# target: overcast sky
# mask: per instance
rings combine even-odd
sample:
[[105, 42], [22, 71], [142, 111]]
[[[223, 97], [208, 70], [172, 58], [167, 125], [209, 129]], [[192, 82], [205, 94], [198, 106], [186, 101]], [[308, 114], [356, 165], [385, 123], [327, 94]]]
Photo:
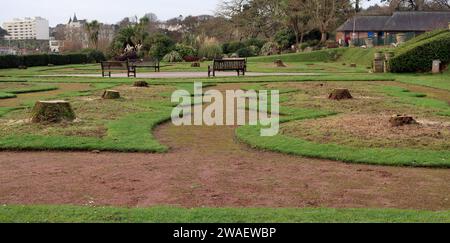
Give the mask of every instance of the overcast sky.
[[[0, 23], [16, 18], [40, 16], [49, 20], [51, 26], [61, 23], [66, 23], [71, 16], [76, 12], [78, 19], [98, 20], [105, 23], [116, 23], [125, 17], [140, 16], [150, 12], [157, 14], [159, 19], [164, 20], [181, 15], [185, 16], [189, 15], [212, 14], [214, 13], [220, 0], [119, 0], [2, 0], [0, 11]], [[371, 0], [372, 3], [379, 0]]]

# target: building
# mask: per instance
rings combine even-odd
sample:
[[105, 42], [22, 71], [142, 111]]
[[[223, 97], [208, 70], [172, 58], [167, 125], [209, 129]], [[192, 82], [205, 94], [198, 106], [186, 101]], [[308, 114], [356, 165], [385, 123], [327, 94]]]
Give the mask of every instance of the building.
[[39, 17], [35, 17], [33, 18], [15, 19], [11, 21], [3, 23], [3, 28], [8, 32], [9, 36], [4, 37], [7, 39], [16, 40], [49, 40], [49, 23], [46, 19]]
[[17, 52], [14, 48], [10, 47], [4, 47], [0, 46], [0, 55], [16, 55], [17, 53]]
[[55, 53], [59, 53], [63, 47], [63, 41], [59, 40], [57, 40], [53, 37], [51, 37], [49, 43], [49, 48], [50, 52]]
[[359, 46], [364, 45], [389, 45], [395, 43], [400, 43], [423, 33], [438, 29], [444, 29], [449, 28], [450, 18], [450, 11], [444, 12], [433, 12], [409, 11], [407, 12], [396, 12], [391, 16], [357, 16], [348, 20], [336, 30], [336, 39], [338, 42], [347, 44], [352, 43]]

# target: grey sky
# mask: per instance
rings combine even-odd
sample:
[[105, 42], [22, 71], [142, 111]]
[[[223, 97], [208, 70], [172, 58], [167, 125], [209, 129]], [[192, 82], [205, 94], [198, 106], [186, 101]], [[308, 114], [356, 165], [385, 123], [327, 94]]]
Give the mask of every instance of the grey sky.
[[[115, 23], [126, 17], [130, 17], [135, 15], [140, 16], [150, 12], [157, 14], [158, 18], [164, 20], [181, 15], [185, 16], [189, 15], [210, 14], [214, 13], [220, 0], [132, 0], [128, 1], [124, 0], [7, 0], [2, 0], [0, 11], [0, 23], [10, 20], [14, 18], [40, 16], [49, 20], [51, 26], [61, 23], [66, 23], [73, 14], [77, 12], [77, 17], [81, 19], [96, 20], [107, 23]], [[371, 0], [372, 3], [379, 0]]]

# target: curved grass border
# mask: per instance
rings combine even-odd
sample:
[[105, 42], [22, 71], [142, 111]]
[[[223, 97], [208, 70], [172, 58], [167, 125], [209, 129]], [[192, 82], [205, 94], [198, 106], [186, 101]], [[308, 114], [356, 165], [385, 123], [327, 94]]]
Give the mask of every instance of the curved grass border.
[[67, 151], [89, 151], [96, 150], [118, 152], [145, 152], [160, 153], [167, 152], [168, 148], [157, 141], [154, 137], [151, 132], [155, 127], [171, 118], [171, 107], [164, 106], [160, 105], [152, 111], [133, 114], [129, 115], [115, 121], [111, 121], [107, 125], [108, 130], [106, 138], [59, 136], [26, 135], [18, 136], [9, 136], [0, 138], [0, 150], [25, 151], [44, 151], [48, 150]]
[[[260, 132], [261, 126], [247, 126], [239, 127], [236, 131], [236, 135], [239, 140], [255, 148], [263, 149], [277, 152], [314, 158], [327, 159], [351, 163], [355, 163], [394, 166], [431, 167], [450, 168], [450, 151], [436, 151], [413, 149], [379, 148], [358, 148], [334, 144], [321, 144], [307, 141], [299, 138], [295, 138], [280, 134], [273, 137], [264, 137], [260, 136]], [[298, 110], [296, 114], [288, 118], [283, 119], [281, 123], [299, 120], [312, 119], [327, 116], [327, 114], [309, 110]], [[334, 114], [328, 112], [328, 116]]]
[[429, 211], [404, 210], [392, 209], [343, 209], [321, 208], [282, 208], [278, 209], [268, 208], [194, 208], [190, 209], [171, 207], [129, 208], [99, 207], [61, 206], [0, 206], [0, 223], [7, 223], [244, 223], [367, 223], [450, 223], [450, 211], [435, 212]]

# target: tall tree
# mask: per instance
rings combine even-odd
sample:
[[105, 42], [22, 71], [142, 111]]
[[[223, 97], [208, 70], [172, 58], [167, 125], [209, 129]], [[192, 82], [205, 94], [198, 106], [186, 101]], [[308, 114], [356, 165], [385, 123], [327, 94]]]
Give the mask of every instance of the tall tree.
[[302, 43], [305, 35], [313, 29], [312, 20], [312, 16], [311, 12], [307, 10], [306, 0], [286, 0], [284, 3], [284, 11], [286, 15], [286, 23], [291, 30], [295, 33], [296, 37], [296, 42], [297, 46]]
[[8, 35], [8, 32], [0, 27], [0, 39], [4, 39], [4, 37]]
[[307, 10], [311, 11], [313, 24], [320, 30], [321, 34], [321, 42], [325, 42], [328, 38], [328, 34], [335, 29], [341, 18], [347, 18], [350, 13], [352, 8], [350, 0], [306, 0], [305, 6]]
[[101, 25], [97, 20], [92, 20], [94, 21], [88, 22], [85, 25], [85, 29], [88, 35], [89, 43], [90, 47], [96, 49], [98, 49], [99, 36]]
[[421, 11], [425, 9], [427, 4], [430, 1], [422, 0], [381, 0], [381, 2], [384, 2], [389, 4], [393, 9], [397, 11], [402, 10], [406, 10]]

